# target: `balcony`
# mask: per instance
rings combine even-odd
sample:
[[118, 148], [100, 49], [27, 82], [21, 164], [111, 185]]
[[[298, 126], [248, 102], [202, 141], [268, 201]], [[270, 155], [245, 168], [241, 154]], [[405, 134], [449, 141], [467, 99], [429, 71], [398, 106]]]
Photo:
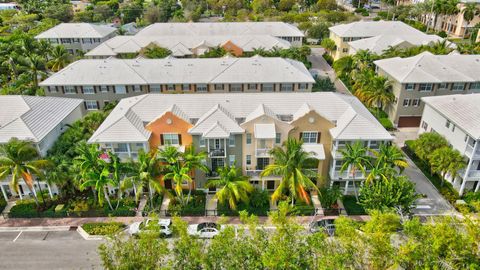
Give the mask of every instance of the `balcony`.
[[257, 148], [255, 151], [256, 158], [257, 157], [270, 157], [270, 152], [271, 148]]
[[225, 149], [221, 148], [216, 148], [218, 149], [210, 149], [209, 153], [209, 157], [226, 157]]
[[480, 178], [480, 170], [472, 170], [468, 172], [468, 178]]
[[477, 147], [477, 149], [474, 154], [472, 156], [472, 154], [474, 150], [474, 146], [468, 144], [466, 148], [465, 153], [468, 157], [476, 159], [480, 158], [480, 149], [478, 149], [480, 147]]
[[[262, 170], [246, 170], [246, 176], [250, 177], [252, 179], [260, 179], [261, 177], [261, 173], [264, 171]], [[271, 175], [267, 177], [264, 178], [273, 179], [277, 179], [281, 178], [280, 176], [276, 175]]]
[[341, 178], [345, 180], [355, 178], [356, 180], [359, 179], [364, 179], [365, 177], [362, 172], [356, 172], [354, 178], [352, 173], [346, 171], [341, 173], [338, 171], [336, 171], [330, 170], [330, 175], [331, 179], [339, 179]]

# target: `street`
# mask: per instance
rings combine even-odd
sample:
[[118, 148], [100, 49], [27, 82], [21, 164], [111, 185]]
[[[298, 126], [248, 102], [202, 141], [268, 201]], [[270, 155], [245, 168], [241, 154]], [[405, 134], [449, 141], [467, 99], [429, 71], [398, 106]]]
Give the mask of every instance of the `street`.
[[13, 231], [9, 232], [0, 232], [0, 269], [14, 269], [18, 270], [23, 269], [102, 269], [99, 257], [97, 254], [97, 248], [101, 241], [89, 241], [85, 240], [75, 231]]
[[336, 78], [335, 72], [322, 56], [325, 51], [323, 48], [314, 47], [316, 48], [311, 48], [311, 55], [307, 58], [312, 64], [311, 71], [315, 74], [317, 74], [322, 77], [329, 77], [334, 84], [337, 91], [341, 93], [351, 95], [350, 91], [346, 87], [340, 80]]

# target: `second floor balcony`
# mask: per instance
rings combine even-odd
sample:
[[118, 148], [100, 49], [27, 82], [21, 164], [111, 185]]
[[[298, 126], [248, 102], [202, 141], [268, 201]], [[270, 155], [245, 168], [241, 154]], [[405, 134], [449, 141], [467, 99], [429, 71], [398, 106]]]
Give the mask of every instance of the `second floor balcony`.
[[209, 157], [226, 157], [226, 153], [225, 149], [221, 148], [212, 148], [210, 149], [209, 150]]
[[256, 157], [270, 157], [270, 154], [271, 148], [264, 147], [266, 148], [257, 148], [255, 149], [255, 153]]
[[475, 146], [473, 145], [467, 144], [467, 146], [465, 152], [465, 153], [468, 157], [476, 159], [480, 159], [480, 147], [477, 146], [476, 148], [477, 148], [475, 152]]

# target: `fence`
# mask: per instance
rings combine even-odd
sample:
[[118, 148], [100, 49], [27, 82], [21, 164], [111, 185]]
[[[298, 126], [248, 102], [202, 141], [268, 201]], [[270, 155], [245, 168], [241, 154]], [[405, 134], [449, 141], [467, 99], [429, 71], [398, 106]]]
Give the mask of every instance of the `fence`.
[[10, 218], [54, 218], [77, 217], [97, 217], [120, 216], [135, 216], [135, 210], [131, 209], [119, 209], [114, 211], [108, 210], [99, 210], [77, 211], [68, 211], [68, 210], [56, 212], [47, 210], [42, 212], [33, 211], [23, 212], [16, 212], [4, 213], [2, 214], [5, 219]]
[[[162, 210], [146, 211], [142, 212], [142, 216], [146, 217], [154, 214], [162, 217], [181, 216], [239, 216], [239, 211], [235, 210], [227, 209], [217, 209], [215, 210], [196, 210], [178, 211]], [[347, 215], [346, 209], [342, 208], [327, 209], [325, 208], [297, 207], [291, 211], [290, 216], [334, 216]], [[249, 214], [253, 214], [257, 216], [268, 216], [268, 212], [276, 211], [278, 210], [271, 210], [267, 211], [257, 211], [249, 212]]]

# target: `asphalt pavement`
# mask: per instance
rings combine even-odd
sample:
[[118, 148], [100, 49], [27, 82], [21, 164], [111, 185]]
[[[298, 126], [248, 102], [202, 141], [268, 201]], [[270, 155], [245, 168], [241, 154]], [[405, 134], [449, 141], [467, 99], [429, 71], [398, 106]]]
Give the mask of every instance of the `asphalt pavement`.
[[85, 240], [75, 231], [11, 231], [7, 232], [0, 232], [0, 269], [13, 269], [17, 270], [30, 269], [102, 269], [100, 259], [97, 253], [97, 249], [102, 241], [89, 241]]
[[329, 77], [332, 82], [334, 82], [335, 87], [338, 92], [346, 94], [351, 95], [350, 91], [346, 87], [343, 82], [336, 78], [335, 72], [333, 69], [326, 61], [322, 56], [326, 49], [319, 47], [312, 47], [311, 50], [311, 55], [307, 59], [312, 63], [312, 67], [310, 71], [315, 74], [322, 77]]

